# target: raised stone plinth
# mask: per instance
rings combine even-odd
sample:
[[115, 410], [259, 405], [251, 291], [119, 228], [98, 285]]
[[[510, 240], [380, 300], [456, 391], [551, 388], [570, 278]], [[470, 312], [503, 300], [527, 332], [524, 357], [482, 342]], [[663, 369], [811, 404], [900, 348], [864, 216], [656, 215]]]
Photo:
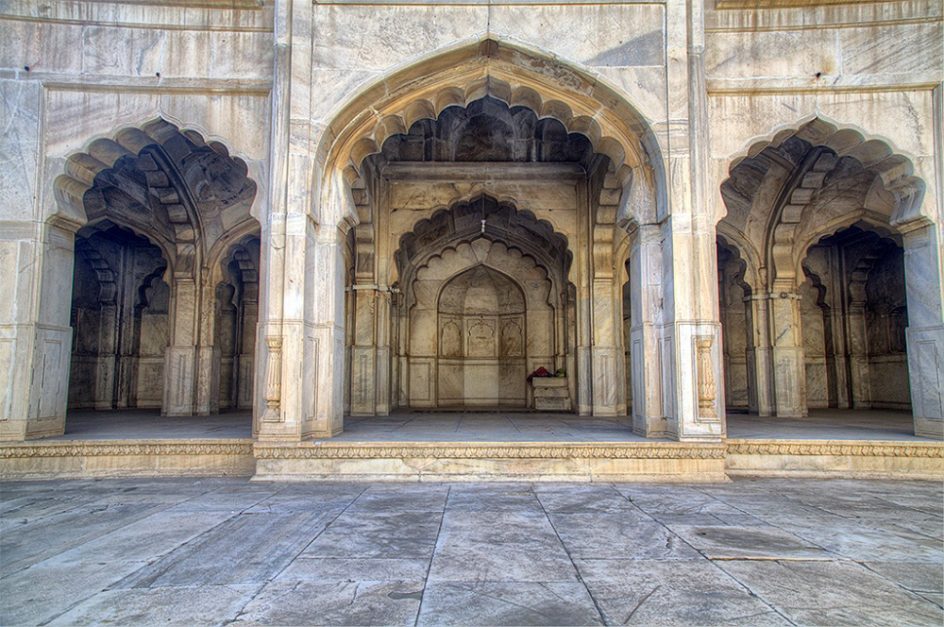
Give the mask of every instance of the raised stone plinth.
[[257, 442], [253, 447], [257, 462], [255, 480], [285, 480], [496, 481], [665, 481], [710, 482], [727, 481], [724, 471], [724, 445], [668, 442], [584, 443], [518, 442], [340, 442], [319, 441], [281, 444]]
[[5, 444], [0, 447], [0, 479], [115, 477], [146, 476], [251, 476], [255, 466], [251, 439], [221, 439], [217, 440], [110, 440], [37, 441], [27, 443]]
[[540, 411], [567, 412], [572, 408], [569, 392], [568, 381], [567, 377], [533, 377], [532, 382], [535, 409]]
[[937, 442], [873, 441], [747, 439], [727, 440], [726, 471], [730, 476], [770, 476], [915, 479], [941, 480], [944, 476], [944, 443]]

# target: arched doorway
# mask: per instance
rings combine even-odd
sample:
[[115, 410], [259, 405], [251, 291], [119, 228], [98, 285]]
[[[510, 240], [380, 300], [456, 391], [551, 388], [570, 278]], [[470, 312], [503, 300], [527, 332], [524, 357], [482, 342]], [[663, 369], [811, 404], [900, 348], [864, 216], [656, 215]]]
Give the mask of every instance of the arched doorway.
[[805, 279], [801, 286], [801, 316], [803, 331], [806, 378], [807, 408], [881, 409], [911, 410], [906, 348], [907, 310], [903, 250], [893, 239], [879, 235], [866, 225], [854, 225], [822, 238], [809, 248], [803, 262]]
[[258, 299], [259, 225], [249, 213], [257, 190], [242, 161], [230, 156], [226, 148], [158, 118], [139, 127], [121, 130], [111, 139], [98, 139], [66, 161], [66, 173], [55, 181], [55, 190], [62, 208], [88, 221], [76, 234], [72, 306], [73, 346], [67, 409], [155, 409], [166, 415], [206, 415], [224, 409], [249, 409], [252, 403], [256, 308]]
[[77, 233], [71, 316], [73, 339], [68, 409], [160, 408], [163, 395], [164, 352], [168, 341], [169, 287], [164, 277], [168, 264], [161, 250], [145, 239], [104, 220], [93, 227], [86, 227]]
[[[331, 121], [317, 152], [326, 155], [316, 209], [321, 243], [312, 253], [338, 267], [327, 272], [332, 303], [347, 303], [347, 310], [310, 308], [314, 323], [313, 344], [334, 347], [318, 364], [319, 390], [336, 390], [315, 398], [313, 433], [337, 434], [348, 397], [352, 416], [382, 415], [417, 402], [418, 376], [431, 391], [423, 402], [435, 403], [436, 370], [415, 368], [417, 360], [438, 359], [435, 342], [415, 356], [407, 351], [409, 321], [404, 303], [411, 297], [400, 263], [390, 263], [401, 238], [438, 211], [487, 196], [535, 218], [566, 238], [574, 265], [556, 297], [565, 316], [555, 343], [570, 405], [581, 415], [625, 416], [627, 395], [621, 312], [623, 255], [617, 254], [621, 233], [635, 218], [655, 222], [666, 197], [658, 144], [644, 119], [617, 92], [576, 68], [505, 42], [485, 40], [435, 56], [391, 74], [362, 92]], [[640, 434], [668, 433], [662, 403], [640, 404]], [[652, 349], [657, 331], [648, 306], [637, 330], [643, 353]], [[348, 355], [349, 376], [337, 390], [331, 373], [348, 371], [330, 365]], [[657, 365], [641, 359], [640, 366], [653, 370], [645, 380], [659, 383], [658, 369], [675, 367], [669, 359]], [[353, 249], [349, 257], [335, 226], [353, 226]], [[720, 430], [716, 414], [692, 428], [713, 433]], [[662, 254], [650, 245], [642, 253], [647, 259]], [[341, 320], [355, 327], [342, 333]], [[655, 289], [649, 289], [653, 301], [661, 301]], [[650, 234], [646, 244], [662, 244]], [[637, 276], [631, 289], [642, 288]], [[652, 399], [666, 396], [657, 390]]]
[[[735, 401], [746, 386], [747, 408], [756, 413], [787, 418], [807, 416], [811, 410], [875, 409], [914, 410], [914, 433], [939, 436], [944, 400], [940, 391], [941, 361], [931, 357], [941, 339], [940, 276], [926, 269], [938, 267], [935, 227], [919, 213], [924, 183], [912, 176], [909, 162], [886, 145], [816, 119], [753, 149], [733, 166], [721, 190], [729, 213], [719, 224], [719, 281], [726, 346], [733, 353], [747, 352], [745, 376], [728, 380]], [[909, 354], [916, 349], [925, 354], [922, 361]], [[735, 346], [746, 336], [747, 346]], [[921, 315], [911, 316], [915, 304]], [[743, 308], [735, 302], [743, 294]]]

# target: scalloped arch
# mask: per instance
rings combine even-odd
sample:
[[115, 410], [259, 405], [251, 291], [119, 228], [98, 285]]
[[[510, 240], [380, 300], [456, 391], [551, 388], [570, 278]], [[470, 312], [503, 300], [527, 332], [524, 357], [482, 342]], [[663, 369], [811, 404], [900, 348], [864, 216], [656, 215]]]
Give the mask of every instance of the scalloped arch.
[[[545, 266], [530, 253], [513, 244], [480, 237], [472, 237], [453, 242], [438, 252], [427, 257], [415, 270], [411, 275], [408, 291], [409, 300], [407, 306], [411, 308], [420, 304], [414, 289], [413, 283], [418, 280], [422, 280], [422, 275], [438, 264], [443, 263], [451, 256], [458, 255], [461, 248], [467, 247], [471, 250], [475, 241], [482, 239], [488, 240], [489, 246], [489, 251], [486, 257], [496, 248], [511, 256], [521, 259], [525, 259], [530, 262], [529, 269], [540, 271], [543, 280], [547, 286], [545, 297], [545, 305], [555, 306], [551, 299], [555, 282]], [[510, 275], [501, 268], [491, 265], [484, 260], [475, 262], [471, 261], [456, 269], [442, 280], [438, 290], [434, 296], [430, 295], [429, 301], [423, 304], [428, 308], [435, 308], [440, 299], [442, 290], [456, 277], [477, 265], [483, 265], [502, 274], [521, 287], [518, 280]], [[530, 290], [523, 290], [526, 300], [530, 298]]]
[[[85, 208], [86, 196], [95, 186], [98, 175], [116, 167], [120, 159], [127, 157], [139, 157], [147, 147], [160, 146], [168, 160], [175, 161], [185, 158], [185, 154], [169, 145], [178, 137], [199, 148], [205, 147], [220, 156], [231, 161], [237, 173], [246, 179], [253, 197], [251, 203], [254, 208], [260, 195], [256, 181], [249, 177], [249, 167], [243, 159], [231, 155], [229, 148], [223, 143], [214, 139], [208, 140], [195, 129], [183, 129], [160, 116], [137, 127], [133, 126], [120, 129], [110, 137], [101, 137], [91, 140], [83, 150], [72, 154], [66, 159], [65, 172], [54, 179], [53, 190], [57, 203], [57, 211], [49, 218], [50, 222], [62, 224], [76, 230], [89, 221]], [[194, 249], [203, 230], [201, 217], [192, 202], [180, 198], [173, 183], [155, 166], [154, 171], [144, 172], [148, 187], [155, 190], [166, 211], [173, 236], [179, 247], [186, 242], [184, 248]], [[255, 222], [251, 209], [237, 227], [248, 221]], [[137, 233], [150, 237], [141, 226], [128, 226]], [[185, 172], [177, 172], [186, 185]]]
[[589, 139], [595, 151], [610, 158], [612, 171], [628, 186], [636, 169], [650, 172], [636, 177], [637, 182], [653, 184], [649, 194], [654, 199], [666, 198], [664, 176], [653, 174], [662, 172], [662, 159], [657, 142], [647, 121], [614, 89], [558, 59], [495, 39], [485, 39], [444, 51], [395, 71], [360, 92], [341, 108], [325, 130], [317, 152], [324, 169], [319, 177], [322, 213], [318, 222], [340, 222], [344, 218], [357, 220], [349, 206], [330, 209], [332, 202], [345, 198], [339, 186], [352, 184], [357, 178], [363, 160], [369, 155], [379, 153], [385, 140], [392, 135], [405, 132], [417, 119], [435, 119], [448, 106], [464, 106], [487, 95], [513, 106], [525, 106], [542, 118], [553, 118], [562, 123], [569, 133], [580, 133]]
[[865, 168], [874, 171], [881, 181], [883, 187], [896, 200], [897, 208], [892, 218], [892, 224], [899, 225], [916, 220], [928, 220], [920, 212], [925, 186], [923, 179], [914, 175], [914, 167], [910, 157], [895, 150], [891, 141], [885, 138], [870, 136], [863, 131], [851, 126], [831, 121], [821, 116], [811, 116], [792, 124], [776, 128], [766, 135], [752, 139], [745, 149], [732, 156], [728, 170], [730, 174], [744, 160], [755, 157], [768, 147], [778, 147], [792, 137], [808, 142], [813, 147], [825, 147], [836, 153], [838, 158], [847, 157], [855, 158]]
[[[841, 159], [847, 157], [854, 159], [868, 172], [874, 173], [876, 182], [883, 192], [889, 195], [894, 208], [887, 219], [892, 228], [900, 228], [906, 225], [931, 223], [929, 217], [920, 213], [926, 182], [913, 174], [914, 167], [910, 158], [894, 151], [890, 142], [884, 139], [871, 137], [857, 129], [835, 123], [817, 115], [792, 125], [776, 129], [766, 136], [751, 141], [747, 148], [733, 157], [728, 170], [730, 175], [747, 160], [757, 157], [768, 148], [778, 148], [793, 137], [810, 145], [810, 150], [791, 170], [772, 214], [767, 219], [764, 259], [771, 285], [778, 284], [785, 288], [802, 275], [801, 261], [814, 236], [804, 235], [802, 242], [797, 231], [805, 209], [822, 187]], [[867, 214], [869, 210], [863, 210], [843, 217], [836, 222], [847, 225]], [[722, 188], [731, 181], [730, 177], [722, 182]]]
[[[467, 201], [457, 201], [434, 211], [429, 217], [418, 219], [412, 226], [411, 230], [401, 236], [394, 257], [407, 271], [407, 276], [399, 277], [399, 270], [393, 280], [406, 279], [411, 281], [425, 260], [436, 254], [437, 250], [448, 248], [455, 241], [466, 241], [470, 236], [479, 237], [478, 220], [474, 222], [475, 228], [456, 230], [456, 210], [461, 207], [470, 207], [478, 201], [493, 203], [496, 208], [507, 211], [509, 219], [535, 235], [537, 240], [546, 243], [546, 247], [528, 246], [512, 231], [507, 232], [508, 243], [533, 257], [545, 266], [553, 266], [555, 262], [551, 249], [558, 249], [561, 259], [561, 281], [565, 280], [572, 256], [569, 250], [567, 237], [556, 230], [553, 224], [546, 220], [538, 219], [531, 211], [518, 209], [514, 203], [502, 202], [490, 195], [478, 193]], [[422, 247], [409, 252], [408, 248], [425, 232], [434, 231], [438, 229], [448, 229], [432, 242], [426, 242]], [[490, 231], [490, 237], [495, 235]], [[522, 216], [525, 220], [519, 221]]]

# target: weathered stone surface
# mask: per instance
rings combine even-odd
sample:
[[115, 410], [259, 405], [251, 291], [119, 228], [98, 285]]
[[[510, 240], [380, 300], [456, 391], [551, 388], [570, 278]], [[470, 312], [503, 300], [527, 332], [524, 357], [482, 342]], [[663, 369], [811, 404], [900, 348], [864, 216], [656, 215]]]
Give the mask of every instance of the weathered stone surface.
[[497, 582], [493, 581], [447, 582], [436, 581], [428, 584], [423, 596], [423, 603], [418, 621], [425, 625], [460, 625], [474, 623], [485, 623], [499, 625], [601, 625], [603, 622], [586, 588], [580, 583], [553, 582], [545, 583]]
[[[764, 598], [781, 613], [791, 620], [810, 624], [852, 624], [863, 621], [882, 622], [895, 622], [895, 616], [905, 613], [911, 616], [910, 621], [930, 623], [941, 620], [942, 612], [940, 608], [878, 576], [858, 564], [850, 562], [784, 561], [725, 561], [718, 566], [742, 582], [755, 594]], [[841, 593], [829, 584], [839, 579], [845, 582]]]
[[[138, 479], [92, 481], [7, 482], [0, 485], [0, 527], [5, 545], [25, 548], [36, 560], [0, 578], [0, 620], [5, 624], [116, 622], [135, 624], [232, 621], [259, 624], [597, 624], [735, 624], [939, 623], [941, 618], [942, 563], [940, 540], [941, 483], [775, 479], [743, 480], [717, 485], [431, 484], [262, 484], [241, 479]], [[234, 511], [218, 509], [220, 495], [249, 494], [264, 495], [273, 513], [257, 513], [260, 504]], [[704, 524], [678, 521], [677, 517], [731, 517], [734, 510], [756, 521]], [[72, 510], [85, 511], [67, 526], [55, 522]], [[131, 505], [150, 508], [142, 518], [129, 515]], [[906, 532], [895, 522], [894, 513], [915, 527]], [[29, 531], [49, 522], [45, 538]]]
[[739, 582], [709, 561], [686, 562], [683, 568], [672, 562], [641, 560], [605, 560], [575, 560], [582, 578], [610, 624], [736, 624], [746, 622], [761, 625], [786, 625], [791, 623], [760, 597], [754, 595]]
[[349, 625], [381, 624], [398, 625], [413, 625], [423, 592], [422, 582], [350, 581], [338, 581], [326, 583], [304, 582], [286, 583], [274, 582], [269, 584], [244, 607], [236, 623], [279, 625], [303, 625], [315, 622], [326, 624]]

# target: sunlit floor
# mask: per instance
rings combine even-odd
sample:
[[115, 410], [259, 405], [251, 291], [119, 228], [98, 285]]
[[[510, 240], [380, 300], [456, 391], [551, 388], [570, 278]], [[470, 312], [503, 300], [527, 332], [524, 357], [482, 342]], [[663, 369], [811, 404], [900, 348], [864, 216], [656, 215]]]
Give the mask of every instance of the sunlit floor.
[[210, 625], [615, 625], [833, 625], [846, 624], [941, 625], [944, 619], [941, 482], [785, 479], [736, 480], [720, 484], [411, 484], [252, 482], [247, 479], [175, 478], [1, 483], [0, 625]]
[[[650, 441], [633, 434], [626, 418], [581, 417], [574, 414], [553, 414], [518, 412], [442, 413], [407, 411], [383, 417], [346, 417], [344, 434], [333, 439], [339, 441], [428, 441], [597, 442]], [[728, 437], [752, 439], [893, 440], [910, 441], [926, 440], [913, 436], [912, 416], [906, 412], [875, 410], [830, 410], [812, 410], [808, 418], [790, 419], [731, 414], [727, 418]], [[161, 416], [157, 410], [124, 410], [105, 412], [84, 411], [70, 413], [67, 418], [66, 434], [55, 439], [222, 439], [251, 437], [251, 415], [247, 412], [234, 412], [208, 416], [180, 417]]]

